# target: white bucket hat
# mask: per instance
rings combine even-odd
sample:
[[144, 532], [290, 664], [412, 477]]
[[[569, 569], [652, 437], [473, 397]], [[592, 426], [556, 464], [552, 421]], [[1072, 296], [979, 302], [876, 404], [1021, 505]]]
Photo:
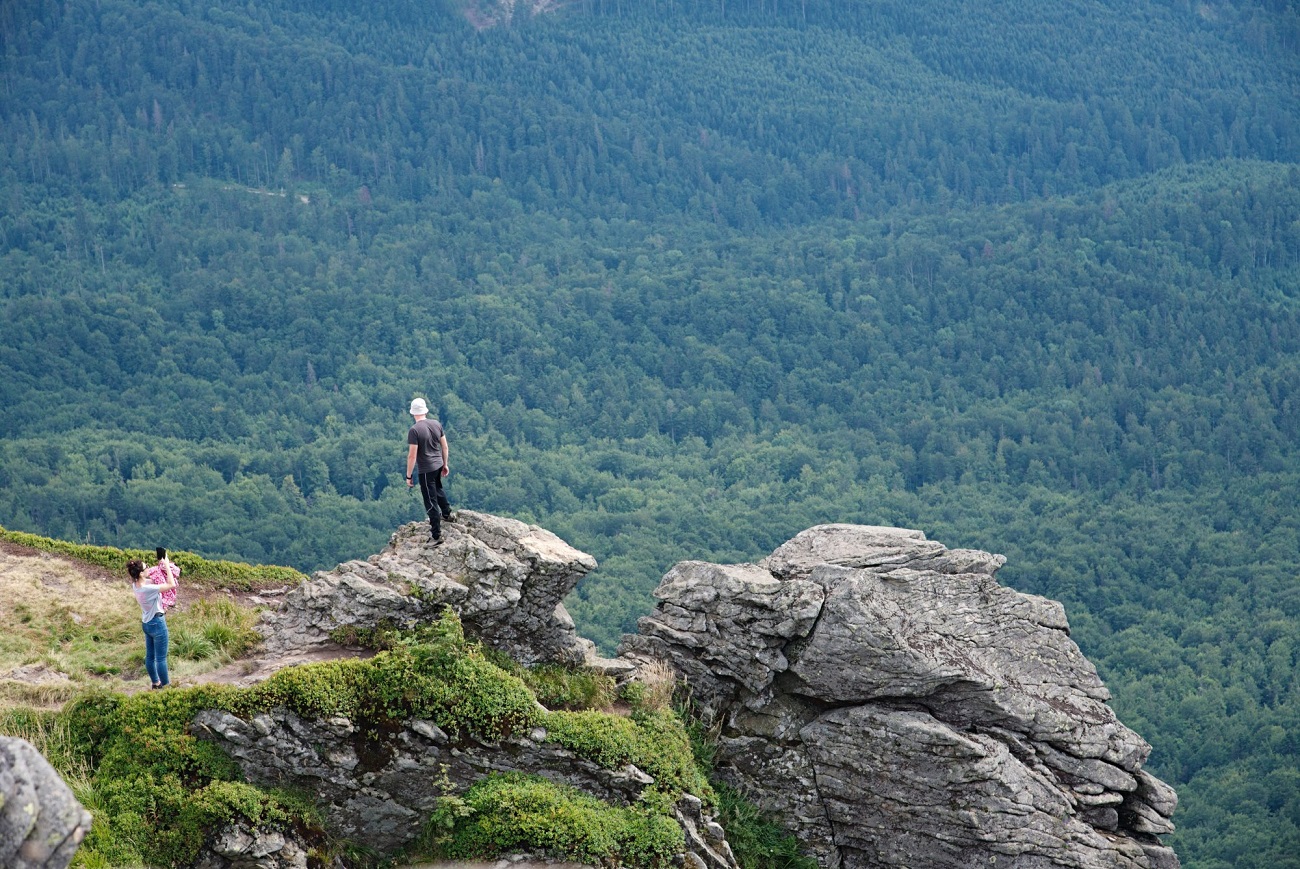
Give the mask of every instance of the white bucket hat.
[[415, 398], [410, 405], [409, 413], [414, 416], [419, 415], [427, 415], [428, 409], [425, 401], [421, 398]]

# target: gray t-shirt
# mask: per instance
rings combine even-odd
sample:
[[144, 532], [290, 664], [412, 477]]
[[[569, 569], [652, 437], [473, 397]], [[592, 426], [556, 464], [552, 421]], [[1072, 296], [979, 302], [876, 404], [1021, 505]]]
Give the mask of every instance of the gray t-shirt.
[[141, 617], [142, 623], [147, 622], [155, 616], [165, 612], [161, 602], [161, 593], [166, 586], [145, 583], [132, 588], [135, 597], [141, 608]]
[[427, 418], [415, 422], [408, 432], [408, 445], [417, 445], [416, 469], [422, 473], [426, 473], [436, 471], [443, 467], [444, 461], [441, 448], [441, 441], [445, 432], [437, 420]]

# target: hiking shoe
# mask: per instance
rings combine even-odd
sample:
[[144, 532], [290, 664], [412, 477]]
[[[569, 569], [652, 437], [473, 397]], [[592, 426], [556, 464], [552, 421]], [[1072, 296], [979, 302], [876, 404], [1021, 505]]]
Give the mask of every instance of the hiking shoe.
[[442, 545], [445, 542], [443, 536], [432, 537], [432, 541], [431, 545], [435, 547]]
[[455, 523], [457, 521], [455, 515], [451, 513], [447, 513], [442, 515], [442, 521], [451, 523]]

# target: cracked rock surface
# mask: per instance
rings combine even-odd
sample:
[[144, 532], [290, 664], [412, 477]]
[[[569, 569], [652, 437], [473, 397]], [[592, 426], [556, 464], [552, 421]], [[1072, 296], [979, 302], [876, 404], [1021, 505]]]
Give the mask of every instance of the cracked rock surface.
[[0, 865], [9, 869], [63, 869], [69, 865], [81, 841], [90, 830], [91, 817], [47, 760], [26, 740], [0, 735]]
[[757, 564], [727, 566], [685, 561], [670, 570], [657, 590], [658, 606], [622, 644], [622, 655], [636, 661], [669, 660], [689, 685], [697, 710], [721, 731], [717, 762], [720, 773], [784, 823], [827, 869], [888, 866], [965, 867], [976, 866], [1174, 869], [1180, 863], [1158, 837], [1172, 831], [1175, 791], [1142, 768], [1151, 746], [1117, 720], [1097, 672], [1072, 640], [1061, 604], [1000, 586], [993, 576], [1006, 558], [974, 550], [950, 550], [916, 530], [837, 524], [810, 527]]
[[610, 770], [547, 741], [543, 728], [487, 744], [466, 737], [455, 742], [432, 722], [417, 719], [380, 731], [363, 728], [343, 716], [322, 720], [304, 718], [280, 707], [246, 720], [224, 711], [206, 710], [196, 716], [191, 729], [197, 737], [215, 742], [236, 761], [251, 782], [268, 787], [289, 787], [312, 796], [326, 817], [329, 830], [382, 853], [392, 853], [419, 835], [427, 818], [443, 795], [462, 792], [490, 774], [517, 771], [539, 775], [616, 805], [634, 804], [654, 779], [632, 765]]
[[264, 648], [270, 656], [330, 645], [340, 628], [368, 629], [386, 623], [402, 629], [436, 620], [448, 605], [458, 612], [467, 630], [490, 646], [526, 665], [549, 660], [579, 665], [595, 657], [594, 644], [578, 635], [561, 599], [596, 565], [595, 560], [545, 529], [508, 518], [461, 509], [453, 522], [443, 524], [443, 544], [432, 546], [427, 522], [409, 523], [398, 530], [383, 551], [367, 559], [346, 562], [329, 571], [317, 572], [310, 580], [289, 593], [275, 612], [265, 615], [259, 629], [265, 639]]

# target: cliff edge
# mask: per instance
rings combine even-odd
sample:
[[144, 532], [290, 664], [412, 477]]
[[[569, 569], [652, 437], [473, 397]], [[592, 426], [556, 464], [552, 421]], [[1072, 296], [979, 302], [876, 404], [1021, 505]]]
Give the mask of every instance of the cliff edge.
[[379, 624], [410, 628], [452, 606], [473, 636], [521, 662], [583, 663], [623, 678], [657, 661], [671, 663], [689, 692], [694, 709], [718, 734], [717, 772], [789, 828], [826, 869], [890, 866], [965, 867], [976, 866], [1175, 869], [1179, 860], [1161, 841], [1177, 803], [1173, 789], [1143, 769], [1151, 746], [1116, 718], [1097, 672], [1072, 640], [1061, 604], [1000, 586], [993, 576], [1006, 558], [975, 550], [950, 550], [916, 530], [839, 524], [810, 527], [757, 564], [725, 565], [686, 561], [671, 568], [656, 591], [658, 605], [623, 642], [617, 659], [601, 659], [590, 642], [578, 636], [561, 600], [596, 563], [543, 528], [465, 510], [442, 546], [432, 547], [418, 522], [399, 529], [385, 549], [368, 560], [345, 563], [293, 591], [263, 625], [267, 649], [279, 657], [335, 645], [341, 636]]

